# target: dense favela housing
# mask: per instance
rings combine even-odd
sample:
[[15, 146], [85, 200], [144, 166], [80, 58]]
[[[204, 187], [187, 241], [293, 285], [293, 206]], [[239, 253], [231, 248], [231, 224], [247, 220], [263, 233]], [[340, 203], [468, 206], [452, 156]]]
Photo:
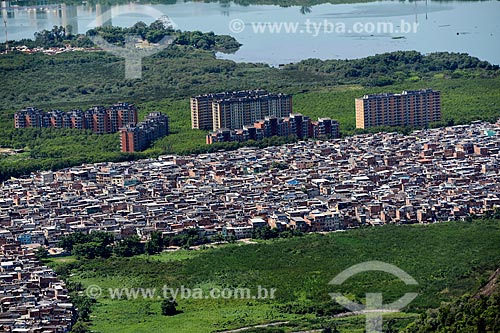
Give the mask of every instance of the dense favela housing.
[[[68, 293], [65, 283], [58, 278], [53, 270], [43, 265], [36, 259], [34, 249], [41, 245], [32, 243], [45, 238], [43, 237], [28, 237], [25, 232], [23, 237], [16, 235], [16, 231], [12, 230], [0, 229], [0, 282], [2, 287], [0, 291], [0, 332], [26, 333], [45, 332], [56, 333], [69, 332], [75, 319], [75, 310]], [[29, 223], [19, 227], [26, 230], [37, 229], [34, 224]], [[5, 216], [1, 219], [5, 223]], [[21, 241], [15, 239], [21, 237]], [[28, 238], [30, 242], [26, 244]]]
[[311, 121], [309, 117], [299, 114], [291, 114], [287, 117], [280, 118], [274, 117], [267, 117], [263, 120], [257, 121], [251, 126], [243, 126], [243, 129], [220, 129], [207, 135], [206, 140], [207, 144], [212, 144], [218, 142], [234, 142], [232, 141], [242, 142], [250, 140], [256, 140], [256, 141], [275, 136], [296, 137], [301, 139], [314, 138], [337, 138], [340, 136], [339, 129], [339, 123], [335, 120], [328, 118], [319, 118], [318, 121]]
[[441, 121], [441, 105], [440, 92], [429, 89], [423, 89], [414, 91], [404, 91], [399, 94], [389, 93], [366, 95], [355, 100], [356, 112], [356, 128], [362, 129], [379, 126], [399, 126], [424, 127], [433, 122]]
[[32, 107], [27, 108], [16, 112], [14, 116], [15, 128], [28, 128], [32, 127], [39, 128], [60, 128], [87, 129], [100, 134], [117, 132], [120, 128], [129, 125], [135, 125], [137, 122], [137, 109], [133, 104], [125, 103], [118, 103], [109, 107], [97, 106], [91, 108], [85, 111], [79, 110], [72, 110], [68, 112], [57, 110], [53, 110], [48, 112]]
[[255, 122], [269, 116], [272, 116], [280, 118], [292, 113], [292, 96], [280, 93], [277, 94], [271, 93], [265, 90], [260, 89], [254, 90], [216, 93], [196, 96], [191, 98], [191, 117], [193, 129], [211, 130], [215, 131], [222, 128], [233, 129], [240, 129], [247, 125], [251, 125]]
[[149, 147], [152, 142], [169, 134], [169, 121], [167, 116], [159, 112], [153, 112], [148, 114], [144, 120], [136, 125], [128, 125], [120, 129], [121, 147], [121, 152], [130, 152], [141, 151]]
[[5, 181], [0, 187], [0, 237], [13, 239], [24, 244], [42, 243], [55, 248], [63, 236], [76, 232], [106, 231], [112, 233], [117, 240], [136, 235], [146, 241], [155, 230], [168, 237], [194, 230], [208, 239], [230, 235], [240, 238], [249, 238], [256, 229], [266, 226], [282, 230], [329, 231], [367, 225], [423, 223], [465, 219], [471, 215], [483, 215], [500, 206], [500, 124], [478, 122], [473, 124], [416, 131], [409, 135], [394, 133], [365, 134], [330, 140], [310, 140], [261, 149], [248, 147], [237, 150], [187, 156], [165, 156], [135, 161], [87, 164], [57, 171], [38, 172], [22, 178]]

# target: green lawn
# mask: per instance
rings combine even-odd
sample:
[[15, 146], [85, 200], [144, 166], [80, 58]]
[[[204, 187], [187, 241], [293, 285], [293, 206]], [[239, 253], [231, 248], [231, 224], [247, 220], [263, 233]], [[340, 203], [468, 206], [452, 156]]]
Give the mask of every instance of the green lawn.
[[72, 263], [77, 261], [76, 257], [71, 255], [71, 256], [54, 257], [50, 257], [43, 260], [45, 264], [55, 268], [59, 266], [63, 266], [67, 264]]
[[156, 255], [148, 255], [146, 254], [138, 256], [139, 258], [157, 260], [163, 262], [176, 261], [180, 261], [193, 258], [203, 253], [208, 250], [192, 250], [180, 249], [173, 251], [166, 251]]

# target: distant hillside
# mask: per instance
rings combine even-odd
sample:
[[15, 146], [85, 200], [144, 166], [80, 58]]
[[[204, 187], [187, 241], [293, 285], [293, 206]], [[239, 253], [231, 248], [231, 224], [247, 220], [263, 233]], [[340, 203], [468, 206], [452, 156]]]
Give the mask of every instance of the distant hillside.
[[413, 333], [436, 332], [440, 333], [453, 332], [459, 333], [486, 332], [500, 332], [500, 285], [499, 281], [500, 271], [500, 267], [491, 276], [487, 284], [477, 292], [474, 296], [466, 295], [450, 303], [444, 304], [437, 309], [429, 310], [403, 332], [408, 333]]

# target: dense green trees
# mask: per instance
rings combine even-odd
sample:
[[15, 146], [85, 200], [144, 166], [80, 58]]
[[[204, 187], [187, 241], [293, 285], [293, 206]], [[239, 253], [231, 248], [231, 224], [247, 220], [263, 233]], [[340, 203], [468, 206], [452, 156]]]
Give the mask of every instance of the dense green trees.
[[113, 234], [105, 232], [97, 231], [89, 234], [85, 234], [81, 232], [75, 232], [61, 238], [58, 245], [64, 249], [64, 250], [69, 252], [73, 251], [74, 247], [78, 245], [89, 243], [94, 243], [102, 245], [102, 246], [106, 246], [110, 245], [114, 242], [114, 238]]
[[153, 233], [150, 241], [145, 246], [138, 236], [127, 237], [115, 243], [115, 236], [111, 233], [98, 231], [87, 234], [77, 232], [63, 237], [59, 242], [59, 246], [70, 252], [78, 258], [92, 259], [99, 258], [107, 258], [114, 254], [120, 257], [129, 257], [145, 253], [145, 248], [152, 253], [159, 253], [163, 247], [163, 240], [160, 233]]
[[179, 312], [176, 307], [178, 305], [175, 299], [169, 298], [171, 299], [164, 299], [161, 304], [161, 309], [162, 315], [167, 316], [173, 316], [179, 313]]
[[66, 29], [61, 26], [55, 26], [50, 30], [43, 30], [40, 32], [36, 32], [34, 35], [35, 38], [34, 45], [41, 47], [46, 47], [63, 46], [63, 43], [66, 38]]
[[153, 232], [150, 236], [150, 240], [146, 243], [145, 248], [146, 253], [150, 254], [150, 255], [159, 253], [163, 250], [164, 242], [162, 234], [159, 232]]
[[106, 258], [111, 255], [111, 250], [110, 246], [114, 241], [114, 236], [110, 233], [103, 232], [97, 231], [99, 232], [93, 232], [88, 235], [80, 232], [73, 233], [64, 237], [60, 240], [59, 245], [61, 247], [66, 251], [70, 252], [78, 258], [92, 259], [101, 257]]
[[204, 33], [200, 31], [185, 31], [175, 30], [170, 27], [165, 25], [162, 21], [157, 20], [148, 26], [143, 22], [138, 22], [129, 28], [125, 28], [113, 26], [98, 27], [87, 31], [86, 36], [92, 36], [99, 35], [109, 42], [114, 44], [123, 45], [125, 41], [126, 36], [137, 36], [151, 43], [160, 43], [164, 37], [170, 36], [174, 38], [173, 44], [191, 47], [195, 49], [199, 49], [209, 51], [234, 52], [241, 46], [233, 37], [227, 35], [217, 36], [212, 32]]
[[144, 254], [145, 252], [145, 247], [143, 243], [141, 243], [139, 236], [131, 236], [133, 237], [128, 237], [118, 242], [113, 248], [113, 252], [116, 256], [123, 257], [131, 257], [135, 255]]
[[169, 237], [164, 241], [170, 246], [177, 246], [189, 248], [190, 246], [194, 246], [209, 243], [209, 241], [206, 237], [202, 235], [199, 229], [195, 228], [185, 229], [182, 233]]
[[467, 70], [477, 70], [483, 75], [498, 75], [499, 65], [492, 65], [486, 61], [482, 61], [465, 53], [456, 53], [440, 52], [424, 55], [415, 51], [397, 51], [359, 59], [347, 60], [330, 60], [308, 59], [295, 64], [286, 65], [283, 69], [287, 70], [309, 72], [315, 74], [320, 73], [335, 77], [338, 83], [360, 83], [369, 86], [384, 86], [409, 79], [415, 76], [418, 78], [432, 75], [437, 72], [447, 72], [451, 75], [468, 75]]
[[175, 44], [189, 46], [193, 47], [197, 49], [218, 51], [228, 53], [237, 51], [241, 45], [237, 40], [230, 36], [226, 35], [216, 35], [212, 32], [207, 33], [203, 33], [199, 31], [195, 31], [191, 32], [188, 31], [184, 32], [178, 32], [177, 38], [174, 42]]
[[252, 238], [257, 239], [261, 239], [265, 240], [279, 238], [289, 238], [298, 236], [302, 236], [305, 234], [299, 230], [289, 230], [291, 229], [281, 230], [281, 231], [275, 228], [271, 228], [268, 226], [264, 226], [266, 227], [258, 228], [253, 231]]
[[432, 309], [423, 314], [418, 320], [410, 325], [404, 332], [409, 333], [418, 333], [431, 332], [444, 333], [448, 332], [467, 333], [475, 332], [479, 333], [486, 332], [500, 332], [500, 292], [497, 285], [497, 291], [489, 296], [480, 296], [474, 297], [467, 295], [455, 300], [450, 303], [444, 304], [437, 309]]
[[37, 259], [38, 260], [46, 259], [48, 256], [48, 252], [46, 248], [42, 246], [35, 250], [35, 256]]
[[99, 257], [108, 258], [111, 254], [111, 249], [107, 246], [102, 243], [96, 242], [89, 242], [85, 243], [79, 244], [74, 245], [73, 250], [70, 252], [78, 258], [90, 259], [94, 259]]
[[76, 321], [72, 328], [71, 333], [87, 333], [91, 332], [90, 327], [90, 314], [92, 311], [92, 307], [96, 304], [96, 300], [82, 294], [83, 289], [82, 289], [81, 285], [76, 289], [70, 287], [75, 284], [68, 283], [68, 289], [70, 293], [72, 301], [75, 306], [77, 310], [77, 314]]

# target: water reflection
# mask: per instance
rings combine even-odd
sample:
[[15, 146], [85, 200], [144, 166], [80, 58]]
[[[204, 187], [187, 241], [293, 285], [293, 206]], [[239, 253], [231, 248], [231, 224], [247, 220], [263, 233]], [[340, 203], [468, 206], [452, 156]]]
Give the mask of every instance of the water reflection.
[[[439, 51], [465, 52], [496, 64], [500, 63], [500, 23], [497, 16], [500, 11], [500, 1], [439, 1], [433, 0], [364, 2], [360, 3], [290, 6], [248, 5], [262, 0], [237, 0], [229, 2], [220, 2], [211, 0], [197, 1], [155, 0], [151, 7], [172, 18], [179, 29], [190, 30], [213, 31], [218, 34], [233, 34], [244, 46], [234, 55], [223, 57], [238, 61], [263, 62], [274, 64], [287, 63], [309, 58], [356, 58], [378, 53], [400, 50], [416, 50], [425, 53]], [[114, 4], [119, 2], [129, 10], [123, 13], [117, 10], [121, 6], [93, 0], [70, 0], [73, 4], [49, 4], [47, 0], [33, 1], [24, 7], [19, 4], [28, 2], [0, 0], [0, 41], [5, 41], [5, 19], [9, 39], [33, 38], [34, 32], [45, 29], [50, 30], [55, 25], [69, 27], [72, 33], [84, 33], [94, 26], [113, 25], [130, 27], [138, 21], [143, 21], [148, 24], [154, 21], [155, 17], [143, 16], [134, 11], [137, 3], [149, 0], [139, 0], [131, 3], [127, 0], [112, 0]], [[345, 23], [348, 29], [356, 22], [373, 24], [391, 22], [398, 29], [403, 21], [419, 24], [417, 32], [408, 34], [396, 33], [321, 33], [314, 37], [305, 33], [270, 33], [262, 34], [252, 33], [252, 22], [299, 22], [299, 29], [303, 29], [308, 19], [318, 25], [324, 22]], [[228, 27], [233, 19], [241, 19], [246, 25], [245, 31], [236, 35]]]
[[12, 11], [10, 9], [10, 2], [6, 1], [1, 1], [0, 4], [1, 11], [0, 12], [2, 17], [2, 21], [3, 21], [8, 18], [13, 17]]
[[300, 13], [306, 15], [304, 14], [308, 14], [312, 12], [312, 7], [310, 6], [302, 6], [300, 9]]
[[96, 4], [95, 6], [96, 20], [96, 26], [111, 26], [112, 24], [111, 11], [111, 6], [103, 4]]
[[230, 10], [231, 4], [229, 3], [222, 3], [220, 4], [221, 10], [221, 14], [224, 16], [229, 16], [230, 14]]
[[79, 32], [78, 31], [78, 19], [77, 10], [76, 6], [61, 4], [61, 6], [59, 9], [59, 16], [61, 19], [61, 24], [65, 29], [66, 27], [66, 33], [70, 34]]
[[3, 34], [6, 28], [9, 33], [9, 39], [32, 38], [34, 33], [41, 30], [46, 29], [50, 30], [53, 26], [61, 26], [67, 29], [68, 33], [83, 33], [89, 29], [86, 25], [80, 26], [79, 22], [82, 18], [91, 17], [96, 18], [96, 24], [102, 26], [110, 26], [113, 24], [111, 14], [112, 5], [99, 3], [93, 4], [83, 3], [79, 5], [69, 4], [64, 3], [58, 4], [49, 3], [48, 1], [40, 1], [23, 6], [17, 4], [20, 2], [0, 1], [0, 12], [2, 24], [0, 31]]

